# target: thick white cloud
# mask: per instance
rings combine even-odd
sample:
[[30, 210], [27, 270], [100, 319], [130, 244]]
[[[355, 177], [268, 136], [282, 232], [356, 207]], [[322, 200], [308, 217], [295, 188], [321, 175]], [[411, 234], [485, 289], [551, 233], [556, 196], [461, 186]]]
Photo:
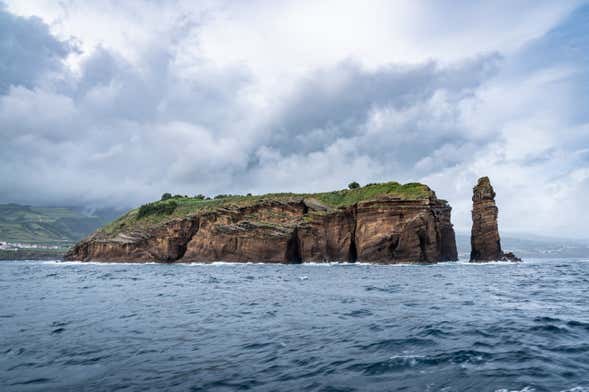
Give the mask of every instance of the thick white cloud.
[[[562, 50], [569, 45], [578, 47], [578, 36], [589, 32], [578, 24], [587, 7], [578, 2], [527, 1], [474, 4], [470, 2], [307, 1], [253, 2], [215, 1], [195, 3], [191, 1], [61, 2], [20, 0], [9, 2], [0, 17], [9, 23], [2, 25], [0, 68], [11, 70], [1, 76], [0, 95], [0, 200], [48, 204], [131, 205], [153, 199], [165, 191], [182, 194], [326, 190], [341, 187], [354, 179], [362, 183], [385, 180], [425, 181], [454, 206], [454, 219], [459, 229], [466, 230], [470, 223], [470, 193], [477, 176], [490, 175], [496, 186], [504, 229], [576, 236], [587, 218], [582, 197], [589, 189], [589, 115], [583, 112], [589, 93], [580, 86], [587, 80], [587, 59]], [[19, 37], [17, 51], [10, 43]]]

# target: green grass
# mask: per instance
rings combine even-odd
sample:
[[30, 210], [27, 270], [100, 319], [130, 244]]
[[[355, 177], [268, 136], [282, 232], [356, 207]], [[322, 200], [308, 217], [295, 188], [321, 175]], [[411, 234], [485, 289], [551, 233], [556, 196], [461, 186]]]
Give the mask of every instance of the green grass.
[[101, 211], [92, 215], [84, 213], [81, 209], [54, 207], [37, 207], [14, 204], [0, 204], [0, 241], [24, 243], [49, 244], [71, 243], [82, 238], [114, 218], [112, 212]]
[[[105, 234], [114, 235], [124, 231], [141, 230], [156, 226], [167, 221], [196, 214], [200, 212], [209, 211], [226, 207], [242, 207], [268, 201], [280, 201], [299, 200], [303, 198], [314, 198], [326, 205], [333, 208], [347, 207], [359, 202], [374, 199], [385, 196], [398, 198], [402, 200], [420, 200], [429, 198], [433, 193], [427, 186], [417, 183], [400, 184], [396, 182], [389, 182], [385, 183], [371, 184], [355, 189], [346, 189], [330, 192], [301, 194], [289, 193], [278, 193], [248, 196], [238, 196], [234, 195], [216, 199], [205, 200], [197, 198], [176, 197], [163, 201], [157, 201], [143, 205], [139, 208], [130, 211], [99, 230]], [[171, 203], [175, 203], [173, 209]]]
[[342, 207], [349, 206], [362, 201], [376, 198], [384, 195], [392, 197], [397, 197], [403, 200], [424, 199], [428, 198], [431, 194], [431, 190], [425, 185], [417, 183], [400, 184], [396, 182], [388, 182], [386, 183], [372, 184], [352, 190], [348, 189], [326, 193], [320, 193], [313, 196], [322, 202], [332, 207]]
[[141, 206], [138, 211], [137, 216], [138, 219], [142, 219], [148, 216], [159, 215], [170, 215], [174, 212], [177, 207], [177, 201], [173, 200], [160, 201], [162, 202], [149, 203]]

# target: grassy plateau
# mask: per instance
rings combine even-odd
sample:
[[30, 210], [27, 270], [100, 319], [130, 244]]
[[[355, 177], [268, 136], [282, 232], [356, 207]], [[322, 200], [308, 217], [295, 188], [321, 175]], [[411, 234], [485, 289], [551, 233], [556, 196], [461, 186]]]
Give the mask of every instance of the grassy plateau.
[[212, 199], [178, 196], [146, 204], [130, 211], [102, 228], [101, 232], [112, 235], [128, 230], [140, 230], [155, 226], [173, 219], [192, 215], [201, 212], [224, 208], [241, 207], [269, 201], [285, 201], [299, 200], [303, 198], [311, 198], [328, 207], [337, 208], [350, 206], [363, 201], [385, 197], [392, 197], [404, 200], [421, 200], [429, 198], [433, 193], [428, 186], [418, 183], [401, 184], [397, 182], [385, 182], [387, 183], [370, 184], [354, 189], [346, 189], [329, 192], [301, 194], [291, 193], [278, 193], [259, 195], [227, 195]]

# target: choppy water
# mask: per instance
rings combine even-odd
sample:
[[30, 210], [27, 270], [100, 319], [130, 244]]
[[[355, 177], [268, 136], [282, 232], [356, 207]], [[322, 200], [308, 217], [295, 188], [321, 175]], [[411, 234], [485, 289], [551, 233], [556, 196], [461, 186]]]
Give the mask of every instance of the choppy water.
[[86, 264], [43, 262], [0, 262], [0, 391], [136, 391], [155, 390], [178, 391], [282, 390], [349, 391], [589, 391], [589, 260], [547, 260], [513, 264], [472, 265], [453, 263], [425, 266], [317, 265], [176, 265]]

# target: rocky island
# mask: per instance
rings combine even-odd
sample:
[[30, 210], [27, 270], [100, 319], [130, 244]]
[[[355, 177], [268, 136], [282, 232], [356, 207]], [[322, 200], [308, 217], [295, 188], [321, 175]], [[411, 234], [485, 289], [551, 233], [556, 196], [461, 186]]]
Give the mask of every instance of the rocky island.
[[212, 199], [176, 197], [147, 204], [131, 211], [82, 240], [66, 254], [65, 260], [148, 262], [212, 262], [216, 261], [292, 263], [342, 261], [346, 262], [401, 263], [431, 263], [458, 259], [454, 231], [451, 221], [451, 208], [446, 201], [437, 198], [435, 192], [425, 185], [416, 183], [402, 185], [396, 182], [389, 182], [331, 192], [311, 194], [294, 194], [286, 193], [255, 196], [228, 196]]

